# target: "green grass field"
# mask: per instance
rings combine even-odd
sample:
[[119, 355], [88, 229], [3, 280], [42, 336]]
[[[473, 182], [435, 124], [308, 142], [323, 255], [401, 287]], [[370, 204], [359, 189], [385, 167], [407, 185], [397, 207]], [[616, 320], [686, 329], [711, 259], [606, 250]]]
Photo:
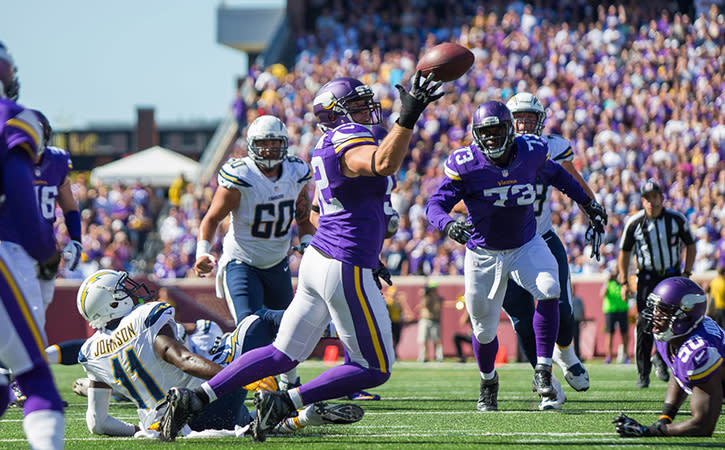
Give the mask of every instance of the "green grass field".
[[[713, 438], [665, 438], [623, 439], [616, 435], [611, 421], [621, 410], [646, 425], [654, 422], [661, 409], [666, 385], [652, 376], [651, 388], [642, 390], [635, 388], [636, 372], [634, 365], [604, 365], [597, 361], [587, 365], [590, 372], [591, 389], [583, 393], [574, 392], [565, 384], [568, 400], [562, 411], [537, 411], [538, 399], [531, 391], [532, 368], [523, 364], [508, 364], [498, 369], [501, 382], [498, 413], [479, 413], [474, 409], [478, 394], [478, 374], [476, 365], [451, 362], [422, 364], [405, 362], [397, 363], [392, 377], [385, 385], [370, 390], [383, 396], [381, 401], [358, 402], [366, 411], [365, 417], [357, 424], [306, 428], [295, 435], [269, 436], [264, 444], [252, 442], [251, 438], [179, 439], [175, 444], [163, 444], [155, 441], [95, 436], [89, 433], [85, 424], [85, 399], [71, 392], [73, 379], [83, 376], [81, 366], [55, 366], [54, 372], [63, 397], [70, 404], [66, 411], [66, 448], [96, 448], [134, 450], [150, 446], [210, 448], [221, 449], [249, 445], [268, 448], [336, 449], [343, 448], [471, 448], [485, 446], [516, 449], [526, 446], [533, 448], [658, 448], [662, 449], [702, 447], [725, 448], [725, 420], [720, 420]], [[22, 429], [22, 410], [8, 409], [0, 423], [0, 448], [27, 448]], [[136, 423], [135, 407], [128, 403], [112, 403], [111, 411], [117, 418]], [[300, 365], [300, 374], [305, 380], [313, 377], [326, 367], [319, 362], [311, 361]], [[678, 419], [688, 416], [689, 407], [687, 402]], [[563, 380], [561, 372], [555, 369], [558, 377]]]

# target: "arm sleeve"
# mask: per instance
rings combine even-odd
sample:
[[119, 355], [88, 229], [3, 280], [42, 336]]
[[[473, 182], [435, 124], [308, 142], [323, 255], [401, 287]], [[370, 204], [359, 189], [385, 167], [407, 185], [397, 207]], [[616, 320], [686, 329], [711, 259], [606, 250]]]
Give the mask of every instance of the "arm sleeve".
[[455, 204], [459, 202], [462, 197], [459, 184], [462, 182], [455, 181], [448, 178], [444, 178], [436, 192], [431, 197], [426, 207], [426, 215], [430, 223], [442, 231], [449, 222], [453, 221], [449, 214]]
[[88, 388], [88, 405], [86, 413], [86, 423], [90, 432], [94, 434], [103, 434], [113, 436], [133, 436], [135, 432], [135, 426], [115, 418], [108, 414], [111, 395], [111, 389], [97, 388]]
[[550, 160], [547, 160], [539, 173], [542, 178], [575, 201], [580, 204], [586, 203], [589, 199], [589, 197], [573, 176], [566, 171], [562, 166]]

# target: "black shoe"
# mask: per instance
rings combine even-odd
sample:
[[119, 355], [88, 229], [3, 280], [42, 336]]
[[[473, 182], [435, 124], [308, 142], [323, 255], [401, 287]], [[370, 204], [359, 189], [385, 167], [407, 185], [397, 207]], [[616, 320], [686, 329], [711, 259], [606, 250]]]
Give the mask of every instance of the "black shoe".
[[557, 394], [556, 388], [552, 384], [552, 380], [551, 365], [537, 364], [535, 367], [535, 372], [532, 384], [532, 390], [537, 393], [540, 397], [546, 397], [552, 400], [556, 398]]
[[255, 392], [254, 397], [254, 403], [257, 409], [257, 413], [251, 426], [254, 441], [264, 442], [267, 432], [273, 429], [283, 420], [296, 410], [292, 401], [286, 391], [268, 391], [260, 390]]
[[643, 377], [644, 376], [640, 376], [636, 384], [636, 387], [639, 388], [648, 388], [649, 386], [649, 376]]
[[666, 383], [669, 382], [670, 376], [668, 369], [664, 361], [660, 358], [656, 356], [652, 356], [650, 360], [654, 367], [657, 378]]
[[497, 396], [499, 388], [499, 380], [498, 375], [496, 372], [494, 378], [491, 380], [481, 380], [480, 385], [480, 395], [477, 404], [477, 410], [482, 412], [497, 411]]
[[166, 410], [160, 421], [159, 432], [159, 439], [164, 442], [169, 442], [174, 441], [179, 432], [193, 416], [197, 414], [203, 410], [207, 402], [198, 395], [195, 391], [181, 387], [175, 387], [170, 389], [164, 402], [159, 405], [157, 409], [163, 405], [166, 405]]

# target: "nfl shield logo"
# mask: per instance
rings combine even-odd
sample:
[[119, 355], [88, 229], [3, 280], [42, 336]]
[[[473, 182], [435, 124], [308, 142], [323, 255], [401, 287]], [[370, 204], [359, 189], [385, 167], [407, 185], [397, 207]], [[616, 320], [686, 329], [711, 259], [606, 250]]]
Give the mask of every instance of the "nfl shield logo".
[[502, 174], [504, 177], [508, 177], [509, 173], [508, 170], [504, 170], [503, 169]]

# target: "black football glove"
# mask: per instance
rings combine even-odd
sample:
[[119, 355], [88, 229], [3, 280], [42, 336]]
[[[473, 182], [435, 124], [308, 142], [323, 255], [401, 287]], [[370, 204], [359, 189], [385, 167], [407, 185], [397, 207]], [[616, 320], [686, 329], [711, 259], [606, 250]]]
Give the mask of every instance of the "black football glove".
[[382, 290], [382, 284], [380, 280], [381, 279], [386, 282], [389, 286], [392, 286], [392, 279], [390, 273], [385, 266], [381, 260], [378, 267], [372, 271], [373, 278], [379, 290]]
[[400, 126], [409, 129], [413, 129], [420, 115], [426, 107], [429, 104], [443, 96], [444, 92], [435, 93], [442, 84], [441, 80], [430, 85], [434, 76], [433, 72], [429, 73], [427, 77], [421, 82], [422, 71], [416, 71], [410, 91], [407, 91], [402, 85], [398, 84], [395, 87], [399, 92], [401, 103], [401, 108], [400, 115], [397, 122]]
[[596, 231], [603, 233], [604, 231], [604, 227], [608, 222], [608, 216], [603, 206], [596, 201], [590, 198], [587, 202], [581, 205], [581, 206], [587, 215], [590, 221], [595, 228], [595, 232]]
[[585, 239], [587, 243], [590, 243], [592, 248], [590, 257], [596, 258], [598, 262], [600, 259], [600, 249], [603, 239], [604, 227], [608, 222], [608, 217], [606, 212], [602, 205], [590, 198], [586, 203], [581, 205], [582, 208], [587, 215], [590, 221], [590, 224], [585, 234]]
[[649, 427], [643, 425], [622, 413], [612, 421], [618, 434], [623, 437], [639, 437], [662, 436], [666, 436], [666, 426], [669, 421], [665, 420], [660, 420], [651, 426]]
[[56, 251], [51, 257], [46, 260], [42, 262], [38, 262], [37, 267], [37, 273], [38, 279], [43, 280], [52, 280], [57, 274], [61, 258], [61, 252]]
[[444, 232], [452, 239], [464, 245], [465, 245], [471, 236], [471, 232], [473, 229], [473, 225], [467, 222], [462, 218], [457, 220], [449, 222], [444, 228]]

